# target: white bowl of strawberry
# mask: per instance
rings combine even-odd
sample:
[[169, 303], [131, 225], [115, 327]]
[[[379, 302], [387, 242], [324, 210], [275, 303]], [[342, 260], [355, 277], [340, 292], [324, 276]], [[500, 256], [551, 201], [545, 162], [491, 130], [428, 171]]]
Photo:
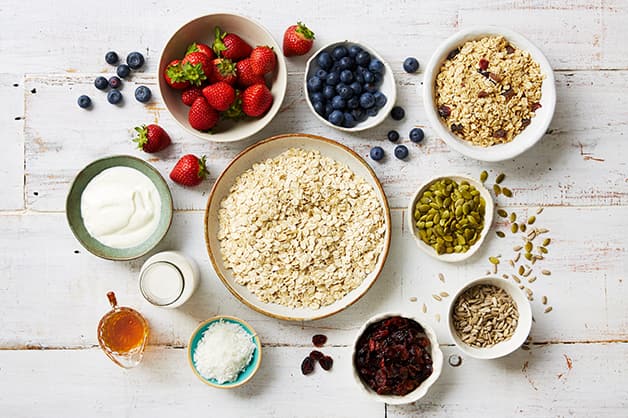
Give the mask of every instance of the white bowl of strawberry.
[[230, 14], [213, 14], [194, 19], [177, 30], [167, 43], [162, 53], [159, 68], [159, 89], [167, 109], [184, 129], [200, 138], [216, 142], [231, 142], [248, 138], [263, 129], [277, 113], [281, 105], [286, 91], [287, 75], [286, 65], [280, 47], [267, 30], [255, 22], [242, 16]]

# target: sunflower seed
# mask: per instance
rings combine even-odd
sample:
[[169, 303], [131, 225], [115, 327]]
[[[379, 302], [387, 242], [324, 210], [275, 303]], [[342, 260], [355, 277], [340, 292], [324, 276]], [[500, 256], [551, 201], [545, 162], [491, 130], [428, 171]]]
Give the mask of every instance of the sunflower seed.
[[539, 234], [543, 234], [549, 232], [549, 230], [545, 228], [541, 228], [536, 230], [536, 232]]
[[525, 286], [523, 285], [519, 285], [519, 289], [523, 290]]
[[526, 252], [530, 253], [532, 250], [533, 249], [533, 245], [531, 241], [529, 241], [525, 243], [524, 248]]
[[542, 270], [541, 271], [542, 274], [547, 276], [551, 275], [551, 271], [550, 271], [546, 269]]
[[520, 252], [516, 254], [513, 260], [515, 263], [519, 261], [521, 254], [521, 252]]
[[501, 194], [502, 190], [500, 186], [496, 184], [493, 185], [493, 190], [496, 196], [499, 196]]
[[513, 280], [517, 283], [519, 283], [517, 284], [521, 283], [521, 280], [516, 275], [512, 275]]
[[508, 279], [509, 277], [509, 275], [508, 274], [504, 274], [501, 276], [505, 279]]
[[539, 207], [536, 212], [537, 215], [542, 213], [544, 209], [543, 207]]
[[548, 253], [547, 247], [546, 249], [544, 246], [542, 246], [538, 248], [541, 253], [546, 254]]
[[501, 184], [502, 182], [505, 178], [506, 177], [504, 173], [500, 173], [497, 177], [495, 181], [497, 184]]
[[510, 261], [509, 259], [509, 262], [510, 266], [514, 268], [515, 264], [515, 261], [511, 259]]
[[544, 313], [548, 313], [552, 311], [553, 307], [552, 309], [552, 306], [547, 306], [549, 307], [545, 308]]
[[537, 277], [535, 276], [531, 276], [533, 277], [528, 278], [528, 283], [532, 283], [536, 281], [537, 279]]
[[529, 268], [521, 275], [524, 277], [528, 277], [531, 273], [532, 272], [531, 268]]
[[442, 299], [439, 295], [435, 294], [432, 294], [432, 297], [437, 301], [442, 301]]

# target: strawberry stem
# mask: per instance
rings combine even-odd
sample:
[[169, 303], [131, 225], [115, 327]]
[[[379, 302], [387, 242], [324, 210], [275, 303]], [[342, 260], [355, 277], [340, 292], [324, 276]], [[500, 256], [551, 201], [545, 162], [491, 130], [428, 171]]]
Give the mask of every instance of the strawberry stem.
[[186, 62], [182, 67], [182, 71], [184, 75], [184, 80], [189, 81], [192, 85], [200, 86], [207, 78], [202, 68], [202, 64], [200, 63], [193, 65]]
[[206, 157], [204, 154], [198, 161], [199, 168], [198, 169], [198, 178], [203, 179], [205, 178], [208, 171], [206, 167]]
[[143, 149], [144, 145], [148, 142], [148, 130], [145, 124], [141, 126], [133, 128], [138, 133], [138, 137], [134, 138], [133, 141], [137, 143], [139, 149]]
[[300, 34], [306, 39], [310, 40], [311, 39], [315, 39], [315, 35], [313, 31], [312, 31], [304, 24], [300, 21], [297, 22], [297, 27], [296, 32]]
[[226, 50], [226, 46], [224, 44], [223, 40], [227, 33], [226, 32], [222, 32], [220, 28], [217, 25], [215, 28], [215, 39], [212, 48], [217, 56], [220, 56], [222, 51]]

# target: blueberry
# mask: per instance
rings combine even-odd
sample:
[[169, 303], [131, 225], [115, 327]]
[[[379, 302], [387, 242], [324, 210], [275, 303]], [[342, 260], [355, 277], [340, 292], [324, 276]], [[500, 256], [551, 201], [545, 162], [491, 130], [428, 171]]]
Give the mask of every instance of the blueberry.
[[134, 52], [128, 53], [126, 60], [127, 63], [130, 68], [136, 70], [140, 68], [144, 65], [145, 60], [143, 55], [139, 52]]
[[408, 148], [404, 145], [397, 145], [394, 150], [395, 157], [399, 159], [403, 159], [407, 158], [408, 154]]
[[136, 88], [135, 92], [135, 96], [136, 100], [142, 103], [146, 103], [150, 100], [152, 96], [152, 92], [151, 91], [148, 87], [144, 86], [140, 86]]
[[369, 70], [370, 71], [374, 73], [378, 73], [382, 74], [384, 70], [384, 66], [382, 62], [377, 59], [372, 59], [369, 64], [368, 66]]
[[363, 87], [365, 88], [363, 89], [370, 93], [374, 93], [378, 91], [378, 86], [373, 83], [365, 83]]
[[331, 103], [333, 108], [333, 109], [338, 110], [344, 109], [346, 106], [346, 102], [341, 96], [337, 95], [338, 96], [334, 96]]
[[117, 89], [121, 87], [122, 83], [121, 79], [116, 76], [112, 76], [108, 81], [109, 86], [114, 89]]
[[399, 133], [395, 130], [392, 130], [388, 132], [387, 136], [389, 141], [394, 142], [398, 141], [400, 136], [399, 137]]
[[367, 116], [366, 112], [362, 109], [360, 108], [356, 108], [358, 109], [353, 109], [351, 113], [357, 122], [361, 122], [365, 120], [366, 120]]
[[378, 146], [376, 146], [370, 149], [370, 156], [374, 161], [378, 161], [382, 159], [384, 156], [384, 149]]
[[337, 85], [340, 81], [340, 79], [339, 72], [335, 71], [333, 71], [329, 73], [326, 79], [326, 84], [333, 86]]
[[129, 76], [131, 71], [130, 67], [129, 66], [125, 64], [120, 64], [116, 69], [116, 73], [118, 76], [119, 77], [123, 79]]
[[313, 107], [316, 112], [317, 113], [322, 116], [324, 117], [325, 115], [325, 105], [323, 102], [319, 101], [317, 102], [313, 102]]
[[362, 51], [356, 55], [355, 59], [358, 65], [362, 65], [363, 66], [368, 65], [371, 59], [371, 58], [370, 54], [366, 51]]
[[327, 77], [328, 73], [323, 69], [319, 69], [315, 72], [315, 76], [321, 78], [319, 79], [323, 80]]
[[405, 116], [405, 111], [402, 107], [398, 106], [396, 106], [392, 108], [391, 112], [391, 116], [393, 119], [398, 121], [404, 118]]
[[360, 97], [360, 106], [365, 109], [367, 109], [373, 107], [375, 103], [375, 99], [372, 93], [366, 92], [367, 93], [363, 93]]
[[90, 107], [92, 102], [91, 101], [90, 97], [86, 95], [80, 95], [77, 101], [78, 105], [78, 106], [84, 109], [88, 108]]
[[352, 97], [354, 92], [353, 91], [349, 86], [343, 84], [339, 84], [336, 89], [338, 93], [338, 95], [344, 99], [348, 99]]
[[310, 99], [312, 103], [323, 102], [325, 101], [325, 98], [321, 92], [315, 92], [310, 95]]
[[375, 78], [372, 72], [368, 71], [364, 71], [363, 76], [365, 84], [366, 83], [373, 83], [375, 80]]
[[341, 45], [334, 48], [332, 52], [332, 55], [335, 60], [339, 60], [344, 57], [348, 55], [348, 51], [346, 47]]
[[373, 93], [375, 100], [375, 107], [380, 108], [384, 107], [387, 102], [387, 98], [384, 94], [379, 91], [377, 91]]
[[322, 82], [320, 78], [316, 76], [314, 76], [307, 80], [307, 87], [308, 91], [313, 92], [320, 91], [322, 87]]
[[331, 85], [326, 85], [323, 89], [323, 96], [328, 99], [329, 99], [336, 95], [336, 93], [335, 88]]
[[357, 69], [354, 73], [354, 77], [355, 81], [361, 84], [364, 83], [364, 77], [362, 72], [358, 70]]
[[332, 124], [339, 126], [341, 126], [344, 120], [344, 115], [342, 111], [338, 110], [335, 110], [329, 114], [328, 119]]
[[108, 51], [105, 56], [105, 60], [108, 64], [113, 65], [117, 64], [119, 60], [118, 54], [117, 53], [113, 51]]
[[96, 88], [100, 90], [104, 90], [109, 86], [109, 82], [108, 81], [105, 77], [101, 76], [99, 76], [94, 80], [94, 84]]
[[358, 45], [352, 45], [348, 50], [348, 54], [350, 57], [355, 58], [359, 53], [363, 51], [363, 49]]
[[354, 95], [359, 95], [362, 91], [362, 87], [360, 83], [356, 81], [356, 82], [351, 83], [350, 87], [353, 91]]
[[343, 126], [347, 128], [352, 128], [356, 126], [357, 122], [351, 113], [345, 112], [344, 115], [344, 119]]
[[378, 112], [378, 109], [376, 107], [372, 107], [366, 110], [366, 112], [367, 116], [372, 117], [376, 116]]
[[350, 109], [355, 109], [359, 107], [360, 105], [360, 103], [358, 97], [354, 97], [356, 96], [352, 97], [348, 100], [347, 101], [347, 107]]
[[324, 111], [326, 119], [334, 110], [333, 107], [331, 104], [332, 103], [327, 102], [324, 107]]
[[403, 69], [408, 73], [414, 73], [418, 70], [419, 66], [419, 63], [417, 59], [413, 57], [409, 57], [404, 60], [403, 65]]
[[420, 128], [414, 128], [410, 131], [409, 136], [411, 141], [417, 143], [421, 142], [424, 138], [424, 131]]
[[117, 90], [110, 90], [108, 93], [107, 98], [108, 102], [112, 104], [118, 104], [122, 99], [122, 94]]
[[353, 60], [349, 57], [348, 56], [342, 58], [338, 61], [339, 67], [340, 70], [350, 69], [354, 68], [355, 64]]
[[374, 73], [373, 76], [374, 76], [374, 80], [373, 83], [378, 86], [381, 85], [381, 84], [383, 80], [383, 75], [378, 73]]
[[329, 70], [332, 66], [333, 64], [333, 60], [331, 56], [328, 52], [323, 52], [318, 56], [317, 60], [318, 64], [321, 68], [325, 70]]
[[340, 74], [340, 80], [344, 83], [349, 84], [353, 81], [354, 77], [353, 78], [353, 73], [351, 70], [345, 69], [347, 70], [343, 70]]

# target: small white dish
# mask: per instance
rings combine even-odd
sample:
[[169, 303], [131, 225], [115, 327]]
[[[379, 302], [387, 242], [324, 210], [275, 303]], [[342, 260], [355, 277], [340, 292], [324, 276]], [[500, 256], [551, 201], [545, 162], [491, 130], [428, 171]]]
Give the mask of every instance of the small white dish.
[[[457, 347], [464, 353], [471, 357], [479, 359], [496, 359], [507, 355], [518, 349], [525, 341], [530, 333], [532, 322], [532, 314], [530, 304], [525, 294], [516, 285], [509, 281], [502, 278], [488, 276], [473, 280], [464, 285], [454, 296], [451, 300], [448, 311], [448, 330]], [[506, 291], [512, 298], [516, 304], [519, 315], [517, 327], [514, 333], [510, 339], [497, 344], [491, 347], [481, 348], [477, 348], [464, 343], [458, 336], [453, 326], [452, 316], [455, 303], [459, 296], [468, 289], [474, 286], [483, 284], [496, 286]]]
[[[556, 92], [554, 74], [548, 60], [534, 44], [522, 35], [509, 29], [492, 26], [473, 27], [459, 31], [444, 41], [435, 51], [425, 69], [423, 88], [423, 100], [428, 119], [432, 127], [448, 146], [464, 155], [477, 160], [493, 162], [515, 158], [536, 144], [545, 134], [552, 120], [556, 103]], [[468, 41], [491, 35], [502, 35], [516, 47], [529, 52], [534, 60], [540, 65], [541, 71], [545, 78], [542, 84], [541, 108], [537, 110], [529, 125], [510, 142], [486, 147], [476, 146], [455, 136], [438, 115], [434, 98], [435, 92], [435, 80], [443, 63], [451, 51]]]
[[[359, 132], [376, 126], [383, 122], [390, 113], [396, 102], [396, 85], [392, 69], [388, 63], [374, 50], [362, 42], [344, 40], [331, 43], [324, 46], [314, 53], [308, 60], [306, 64], [303, 86], [306, 103], [314, 116], [326, 125], [335, 129], [347, 132]], [[348, 128], [335, 125], [331, 123], [316, 112], [308, 96], [307, 81], [318, 68], [317, 57], [324, 51], [330, 52], [338, 45], [354, 44], [358, 45], [368, 52], [371, 56], [376, 58], [384, 64], [385, 70], [384, 76], [379, 90], [386, 96], [387, 102], [374, 117], [369, 117], [352, 128]]]
[[[396, 405], [411, 403], [416, 401], [426, 395], [429, 389], [438, 379], [441, 373], [443, 365], [443, 355], [441, 350], [434, 330], [416, 317], [410, 314], [395, 312], [384, 312], [376, 315], [367, 320], [358, 331], [353, 343], [352, 366], [352, 373], [356, 383], [363, 393], [376, 401]], [[413, 320], [421, 326], [430, 342], [432, 365], [433, 369], [432, 374], [413, 391], [403, 396], [389, 395], [381, 395], [377, 393], [364, 383], [356, 370], [355, 363], [355, 357], [357, 350], [357, 345], [360, 338], [367, 328], [372, 324], [391, 317], [398, 316]]]
[[[413, 196], [408, 207], [408, 224], [418, 247], [427, 254], [439, 260], [447, 262], [459, 262], [467, 259], [473, 255], [480, 247], [484, 241], [492, 224], [494, 212], [494, 203], [491, 195], [481, 182], [466, 176], [455, 174], [450, 175], [444, 175], [433, 178], [420, 185], [417, 191]], [[436, 181], [446, 178], [449, 178], [459, 183], [464, 180], [474, 187], [479, 191], [481, 196], [485, 201], [484, 227], [478, 240], [464, 253], [438, 254], [435, 249], [424, 242], [420, 237], [414, 219], [415, 204], [427, 187]]]

